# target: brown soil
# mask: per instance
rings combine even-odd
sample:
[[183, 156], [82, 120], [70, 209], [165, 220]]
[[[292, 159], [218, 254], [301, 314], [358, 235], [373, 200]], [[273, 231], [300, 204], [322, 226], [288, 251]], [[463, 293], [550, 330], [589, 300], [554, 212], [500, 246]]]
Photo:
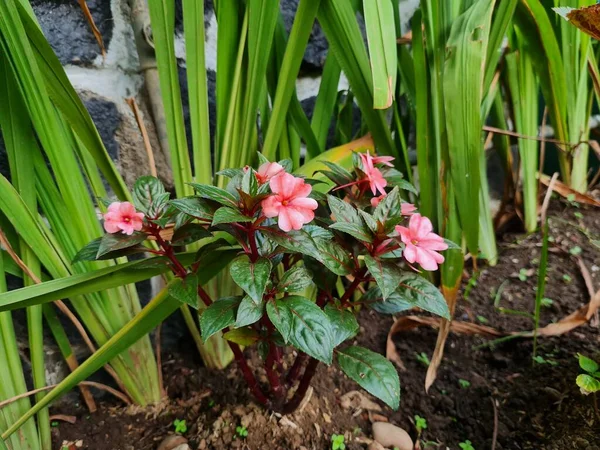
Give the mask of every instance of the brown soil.
[[[143, 410], [105, 404], [98, 413], [88, 416], [85, 412], [62, 409], [52, 412], [78, 416], [75, 424], [61, 422], [53, 430], [56, 449], [64, 441], [83, 440], [83, 449], [106, 450], [154, 450], [165, 437], [172, 433], [174, 419], [185, 419], [188, 427], [186, 434], [192, 449], [331, 449], [331, 434], [345, 434], [347, 449], [365, 449], [370, 441], [372, 420], [387, 420], [405, 429], [416, 439], [414, 415], [426, 418], [428, 426], [419, 439], [421, 447], [460, 450], [459, 443], [470, 440], [475, 449], [600, 450], [600, 420], [595, 416], [593, 397], [582, 396], [574, 382], [579, 370], [575, 355], [579, 352], [600, 360], [598, 323], [594, 321], [563, 336], [540, 339], [537, 352], [546, 363], [534, 363], [532, 339], [514, 339], [491, 346], [488, 338], [451, 334], [447, 341], [445, 357], [436, 382], [427, 394], [423, 391], [427, 366], [415, 356], [423, 352], [431, 357], [437, 334], [435, 330], [423, 328], [397, 335], [394, 340], [407, 370], [401, 371], [402, 397], [399, 411], [395, 412], [382, 405], [380, 412], [342, 406], [342, 395], [359, 388], [335, 367], [321, 367], [315, 379], [314, 392], [302, 411], [284, 418], [253, 405], [235, 366], [221, 372], [207, 370], [197, 362], [191, 341], [187, 351], [164, 357], [165, 382], [170, 400], [163, 405]], [[462, 295], [456, 313], [456, 319], [481, 323], [504, 331], [529, 330], [533, 327], [529, 314], [533, 312], [541, 236], [534, 235], [506, 235], [501, 243], [498, 266], [484, 268], [468, 295]], [[596, 288], [600, 288], [600, 249], [592, 241], [600, 238], [600, 211], [555, 203], [550, 214], [552, 242], [546, 296], [553, 300], [552, 306], [542, 308], [540, 326], [561, 319], [590, 300], [577, 263], [568, 251], [578, 246]], [[394, 319], [364, 310], [360, 318], [363, 329], [356, 343], [384, 353], [387, 335]], [[248, 436], [242, 439], [236, 435], [236, 426], [247, 426]], [[520, 269], [525, 269], [526, 280], [519, 279]], [[500, 307], [517, 312], [501, 312]], [[463, 284], [468, 285], [470, 270]], [[588, 237], [577, 228], [587, 230]]]

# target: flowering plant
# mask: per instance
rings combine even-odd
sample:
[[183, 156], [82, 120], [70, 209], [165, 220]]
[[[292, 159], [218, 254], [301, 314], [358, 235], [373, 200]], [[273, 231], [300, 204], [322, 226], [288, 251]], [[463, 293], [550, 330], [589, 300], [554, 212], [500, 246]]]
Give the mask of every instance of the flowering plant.
[[[439, 252], [448, 248], [447, 242], [432, 232], [431, 221], [416, 212], [416, 208], [402, 199], [402, 192], [415, 190], [391, 165], [392, 158], [372, 156], [368, 154], [355, 154], [352, 172], [336, 164], [325, 162], [328, 169], [319, 171], [320, 180], [300, 178], [290, 174], [290, 161], [270, 162], [263, 159], [259, 168], [228, 169], [219, 174], [230, 179], [226, 189], [208, 185], [192, 184], [197, 195], [173, 200], [157, 178], [141, 177], [134, 187], [134, 203], [112, 203], [104, 216], [105, 236], [91, 243], [79, 252], [77, 259], [104, 259], [140, 252], [155, 253], [177, 277], [169, 286], [169, 296], [201, 310], [200, 324], [204, 340], [222, 330], [256, 401], [287, 414], [299, 407], [320, 361], [330, 365], [335, 358], [343, 371], [365, 389], [395, 409], [399, 405], [400, 385], [397, 371], [384, 357], [362, 347], [343, 344], [356, 336], [359, 329], [356, 314], [363, 306], [385, 314], [393, 314], [416, 307], [447, 317], [448, 307], [438, 289], [418, 273], [417, 265], [426, 270], [435, 270], [444, 259]], [[239, 249], [239, 254], [229, 267], [230, 275], [243, 292], [241, 296], [213, 299], [197, 281], [202, 261], [209, 252], [233, 246]], [[240, 346], [255, 346], [263, 360], [269, 386], [261, 386], [245, 358]], [[192, 258], [183, 258], [175, 249], [200, 240], [204, 244]]]

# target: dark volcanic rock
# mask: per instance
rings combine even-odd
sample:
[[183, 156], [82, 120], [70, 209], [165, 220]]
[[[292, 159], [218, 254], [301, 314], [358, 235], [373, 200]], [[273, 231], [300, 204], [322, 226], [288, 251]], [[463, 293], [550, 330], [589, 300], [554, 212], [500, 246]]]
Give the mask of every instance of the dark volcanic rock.
[[104, 144], [111, 158], [116, 161], [119, 157], [119, 147], [115, 138], [115, 134], [120, 124], [121, 118], [116, 106], [113, 102], [96, 97], [88, 97], [83, 100], [85, 105], [97, 128]]
[[[75, 0], [31, 0], [32, 6], [44, 33], [60, 60], [62, 64], [90, 64], [101, 52], [94, 36], [81, 8]], [[106, 49], [112, 37], [113, 23], [111, 9], [109, 0], [87, 0], [87, 4], [103, 39]]]

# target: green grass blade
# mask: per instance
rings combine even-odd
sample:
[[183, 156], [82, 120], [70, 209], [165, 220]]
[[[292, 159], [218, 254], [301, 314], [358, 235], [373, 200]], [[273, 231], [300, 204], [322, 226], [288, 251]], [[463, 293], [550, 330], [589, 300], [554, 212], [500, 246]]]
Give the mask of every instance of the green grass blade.
[[196, 182], [204, 184], [212, 184], [212, 172], [209, 119], [205, 51], [204, 2], [195, 0], [183, 0], [183, 13], [186, 53], [187, 78], [190, 112], [190, 117], [193, 146], [194, 174]]
[[149, 0], [148, 4], [151, 19], [153, 36], [160, 82], [160, 86], [165, 112], [165, 117], [167, 128], [170, 155], [176, 192], [179, 197], [187, 196], [192, 194], [192, 188], [185, 183], [192, 182], [192, 174], [185, 131], [184, 121], [174, 44], [175, 10], [175, 0]]
[[312, 115], [311, 124], [315, 137], [320, 148], [325, 148], [335, 106], [337, 102], [338, 88], [341, 72], [341, 68], [335, 57], [330, 52], [325, 61], [318, 93]]
[[388, 109], [392, 104], [396, 87], [397, 73], [397, 50], [394, 5], [397, 9], [397, 4], [390, 0], [372, 0], [363, 3], [363, 11], [369, 49], [373, 85], [374, 109]]
[[479, 253], [479, 225], [472, 217], [479, 217], [479, 199], [481, 187], [480, 163], [482, 148], [480, 107], [482, 100], [483, 74], [493, 3], [487, 0], [483, 0], [476, 3], [453, 23], [451, 33], [447, 44], [448, 52], [444, 70], [444, 86], [449, 154], [452, 178], [455, 190], [459, 214], [469, 250], [474, 255]]
[[54, 53], [35, 20], [28, 11], [27, 7], [20, 3], [17, 5], [24, 29], [32, 47], [35, 59], [43, 76], [48, 94], [55, 106], [59, 109], [94, 159], [117, 197], [124, 200], [130, 199], [130, 194], [121, 176], [114, 165], [86, 108], [68, 79], [60, 62]]
[[347, 77], [369, 130], [372, 134], [377, 146], [378, 153], [398, 157], [398, 152], [394, 145], [386, 118], [383, 111], [373, 109], [373, 90], [372, 77], [367, 53], [351, 2], [344, 0], [322, 0], [318, 15], [318, 19], [327, 37], [330, 46], [330, 50], [335, 56], [344, 73]]

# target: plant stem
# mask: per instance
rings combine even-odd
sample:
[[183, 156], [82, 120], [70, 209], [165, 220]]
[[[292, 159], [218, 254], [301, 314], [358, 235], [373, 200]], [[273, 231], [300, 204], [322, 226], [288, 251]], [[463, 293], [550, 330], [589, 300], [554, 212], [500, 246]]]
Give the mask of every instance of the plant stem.
[[367, 269], [362, 267], [355, 275], [354, 279], [350, 285], [346, 290], [340, 301], [343, 307], [348, 301], [362, 281]]
[[291, 386], [296, 382], [300, 375], [303, 365], [308, 358], [307, 354], [300, 352], [296, 358], [293, 365], [288, 373], [287, 377], [287, 381]]
[[297, 409], [304, 398], [312, 380], [312, 379], [316, 372], [319, 362], [317, 359], [311, 358], [307, 366], [303, 376], [301, 380], [297, 390], [291, 400], [284, 406], [283, 410], [283, 414], [289, 414], [293, 412]]
[[276, 358], [277, 348], [275, 344], [271, 341], [269, 344], [269, 352], [265, 364], [265, 368], [273, 394], [277, 398], [281, 398], [284, 393], [283, 387], [281, 383], [279, 375], [276, 370]]
[[257, 401], [263, 405], [268, 405], [268, 399], [262, 391], [255, 377], [247, 363], [239, 346], [233, 342], [227, 341], [230, 347], [246, 381], [252, 393]]

